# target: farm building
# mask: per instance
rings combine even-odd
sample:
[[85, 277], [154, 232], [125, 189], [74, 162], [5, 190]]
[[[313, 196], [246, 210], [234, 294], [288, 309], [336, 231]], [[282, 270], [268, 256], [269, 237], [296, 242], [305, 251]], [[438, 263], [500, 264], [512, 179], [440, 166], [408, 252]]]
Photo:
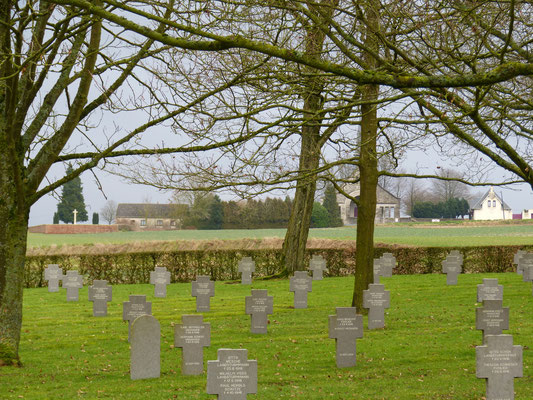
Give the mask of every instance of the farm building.
[[186, 205], [176, 204], [160, 204], [138, 203], [121, 203], [117, 205], [116, 224], [120, 226], [127, 226], [134, 230], [168, 230], [179, 229], [181, 226], [180, 216], [183, 215], [183, 210]]
[[[376, 214], [375, 223], [381, 223], [398, 222], [400, 217], [400, 199], [378, 185], [377, 192], [377, 197]], [[354, 201], [342, 194], [338, 193], [337, 196], [337, 203], [339, 206], [341, 215], [344, 225], [354, 225], [357, 221], [358, 209]], [[358, 183], [344, 185], [343, 189], [347, 194], [354, 198], [358, 199], [360, 194], [360, 187]]]
[[492, 186], [475, 204], [471, 209], [471, 219], [476, 220], [508, 220], [513, 219], [512, 208], [504, 202], [494, 191], [493, 187]]

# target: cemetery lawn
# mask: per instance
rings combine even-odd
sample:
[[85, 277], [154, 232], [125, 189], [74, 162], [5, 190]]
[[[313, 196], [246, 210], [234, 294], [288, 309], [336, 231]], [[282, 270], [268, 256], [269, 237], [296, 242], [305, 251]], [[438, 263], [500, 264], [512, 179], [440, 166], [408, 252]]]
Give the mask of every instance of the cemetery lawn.
[[[289, 292], [289, 280], [255, 281], [252, 286], [216, 282], [216, 295], [211, 300], [211, 311], [204, 313], [204, 321], [211, 323], [211, 346], [204, 349], [204, 360], [216, 360], [218, 348], [248, 348], [248, 358], [258, 360], [258, 395], [249, 395], [247, 399], [395, 399], [484, 399], [485, 381], [475, 377], [475, 346], [481, 345], [481, 332], [475, 329], [476, 285], [482, 283], [482, 278], [497, 278], [504, 287], [504, 306], [510, 307], [510, 330], [515, 344], [523, 346], [524, 378], [515, 379], [516, 399], [533, 399], [533, 300], [531, 283], [523, 283], [519, 274], [460, 274], [457, 286], [446, 286], [446, 276], [438, 274], [382, 278], [382, 282], [391, 293], [391, 307], [386, 312], [386, 329], [369, 331], [365, 329], [363, 338], [357, 340], [357, 367], [337, 369], [335, 363], [335, 341], [328, 338], [328, 315], [335, 314], [335, 307], [351, 305], [353, 278], [326, 278], [322, 281], [314, 281], [308, 309], [292, 309], [293, 294]], [[0, 368], [0, 399], [7, 399], [216, 399], [206, 393], [206, 376], [181, 376], [181, 350], [173, 348], [173, 323], [181, 323], [181, 314], [195, 314], [195, 299], [190, 296], [191, 284], [178, 283], [167, 286], [167, 299], [155, 298], [153, 284], [115, 286], [107, 317], [92, 318], [92, 304], [87, 301], [87, 285], [80, 292], [80, 301], [66, 303], [66, 289], [50, 294], [46, 288], [26, 289], [24, 293], [24, 315], [20, 352], [24, 368]], [[161, 324], [161, 378], [131, 382], [129, 375], [128, 323], [122, 321], [122, 302], [131, 294], [145, 294], [152, 303], [153, 314]], [[268, 289], [268, 294], [274, 296], [274, 312], [269, 318], [268, 335], [250, 334], [250, 316], [244, 314], [245, 296], [249, 296], [251, 287]]]
[[[463, 246], [507, 245], [533, 245], [533, 224], [486, 224], [474, 225], [470, 223], [443, 224], [439, 225], [413, 224], [377, 225], [375, 229], [375, 242], [390, 244], [436, 247]], [[96, 234], [77, 234], [69, 235], [28, 233], [28, 247], [73, 245], [103, 243], [101, 244], [114, 244], [151, 241], [196, 240], [231, 240], [277, 238], [284, 238], [286, 229], [260, 229], [250, 230], [242, 229], [240, 230], [189, 230], [167, 231], [123, 232]], [[309, 238], [322, 239], [356, 240], [356, 227], [343, 227], [341, 228], [330, 228], [310, 229]]]

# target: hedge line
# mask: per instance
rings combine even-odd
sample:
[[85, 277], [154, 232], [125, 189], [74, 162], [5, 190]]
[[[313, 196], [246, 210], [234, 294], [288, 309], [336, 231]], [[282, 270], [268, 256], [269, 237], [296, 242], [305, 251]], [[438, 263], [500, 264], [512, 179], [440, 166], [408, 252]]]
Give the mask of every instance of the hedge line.
[[[48, 285], [44, 279], [44, 270], [48, 264], [59, 264], [63, 271], [76, 268], [85, 278], [86, 282], [91, 282], [95, 279], [105, 279], [111, 284], [149, 283], [150, 273], [156, 266], [165, 267], [171, 272], [171, 282], [190, 282], [198, 275], [209, 275], [215, 280], [236, 280], [241, 278], [237, 271], [239, 259], [247, 255], [255, 260], [256, 266], [255, 277], [271, 276], [281, 270], [281, 250], [262, 249], [260, 250], [229, 250], [142, 252], [116, 254], [66, 255], [28, 256], [26, 261], [25, 287], [40, 287]], [[424, 274], [441, 272], [441, 263], [452, 248], [430, 247], [376, 247], [375, 258], [379, 257], [385, 252], [392, 252], [397, 260], [397, 265], [394, 274]], [[498, 272], [506, 272], [513, 271], [513, 257], [518, 249], [532, 250], [533, 246], [485, 246], [456, 248], [464, 254], [463, 273]], [[328, 272], [325, 276], [345, 276], [353, 274], [355, 267], [355, 249], [309, 249], [308, 257], [319, 253], [327, 260]]]

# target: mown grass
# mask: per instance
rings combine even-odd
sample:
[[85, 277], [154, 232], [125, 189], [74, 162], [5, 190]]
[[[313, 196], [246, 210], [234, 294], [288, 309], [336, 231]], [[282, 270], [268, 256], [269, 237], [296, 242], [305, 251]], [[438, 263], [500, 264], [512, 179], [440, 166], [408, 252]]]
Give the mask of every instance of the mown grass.
[[[533, 245], [533, 224], [514, 224], [484, 225], [474, 226], [466, 223], [461, 225], [456, 224], [426, 225], [399, 224], [392, 226], [376, 226], [375, 233], [375, 241], [383, 243], [419, 246], [435, 246], [439, 247], [454, 246], [514, 245]], [[56, 235], [48, 234], [29, 234], [28, 243], [30, 247], [103, 243], [125, 243], [143, 241], [186, 240], [210, 240], [214, 239], [233, 240], [252, 238], [284, 237], [286, 229], [258, 229], [254, 230], [192, 230], [137, 232], [123, 232], [99, 234]], [[311, 229], [309, 237], [323, 239], [355, 240], [356, 236], [356, 227], [343, 227], [339, 228]]]
[[[288, 290], [288, 280], [255, 281], [252, 288], [266, 288], [275, 300], [267, 336], [249, 334], [250, 317], [244, 314], [244, 297], [250, 294], [250, 286], [217, 282], [211, 312], [204, 313], [204, 319], [212, 325], [211, 346], [204, 351], [204, 360], [216, 359], [217, 348], [247, 348], [251, 359], [258, 359], [258, 395], [248, 395], [249, 399], [278, 399], [285, 398], [308, 399], [483, 399], [485, 392], [485, 381], [475, 377], [475, 346], [481, 344], [481, 333], [475, 330], [476, 285], [485, 277], [497, 277], [504, 286], [504, 305], [510, 307], [510, 331], [516, 343], [524, 346], [524, 378], [515, 379], [516, 399], [533, 399], [533, 320], [533, 300], [531, 284], [524, 283], [517, 274], [460, 275], [458, 286], [446, 286], [444, 275], [395, 276], [382, 280], [391, 292], [391, 308], [387, 310], [385, 330], [364, 331], [364, 337], [357, 342], [358, 364], [354, 368], [337, 369], [335, 365], [335, 342], [327, 337], [328, 315], [335, 313], [335, 307], [349, 306], [354, 278], [330, 278], [314, 282], [308, 309], [296, 310], [292, 308], [293, 295]], [[181, 315], [195, 313], [195, 301], [190, 295], [190, 284], [173, 284], [168, 287], [166, 299], [153, 298], [153, 285], [123, 285], [115, 287], [108, 317], [92, 318], [92, 304], [87, 301], [87, 287], [80, 291], [80, 302], [67, 304], [65, 290], [49, 294], [46, 288], [25, 290], [23, 326], [20, 353], [25, 366], [20, 369], [0, 368], [0, 399], [7, 399], [97, 399], [215, 399], [205, 393], [206, 376], [182, 376], [180, 370], [181, 351], [173, 348], [173, 322], [180, 323]], [[127, 340], [127, 324], [122, 321], [122, 303], [131, 294], [145, 294], [153, 304], [153, 315], [161, 322], [162, 340], [162, 376], [158, 379], [131, 381], [129, 377], [129, 348]]]

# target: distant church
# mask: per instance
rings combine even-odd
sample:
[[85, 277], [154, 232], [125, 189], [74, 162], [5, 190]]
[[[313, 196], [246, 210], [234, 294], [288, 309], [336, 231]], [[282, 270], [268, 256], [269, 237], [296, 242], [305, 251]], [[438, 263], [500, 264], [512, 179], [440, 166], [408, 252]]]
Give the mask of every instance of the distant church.
[[490, 188], [477, 202], [471, 209], [471, 219], [476, 220], [509, 220], [513, 219], [512, 208], [502, 200], [494, 191], [493, 187]]
[[[398, 222], [400, 217], [400, 199], [378, 185], [377, 190], [377, 199], [375, 223], [385, 223]], [[354, 201], [346, 197], [343, 194], [337, 193], [337, 202], [339, 206], [341, 215], [344, 225], [352, 225], [356, 224], [358, 215], [358, 209]], [[360, 185], [358, 183], [344, 185], [343, 189], [347, 194], [354, 198], [359, 199], [360, 193]]]

